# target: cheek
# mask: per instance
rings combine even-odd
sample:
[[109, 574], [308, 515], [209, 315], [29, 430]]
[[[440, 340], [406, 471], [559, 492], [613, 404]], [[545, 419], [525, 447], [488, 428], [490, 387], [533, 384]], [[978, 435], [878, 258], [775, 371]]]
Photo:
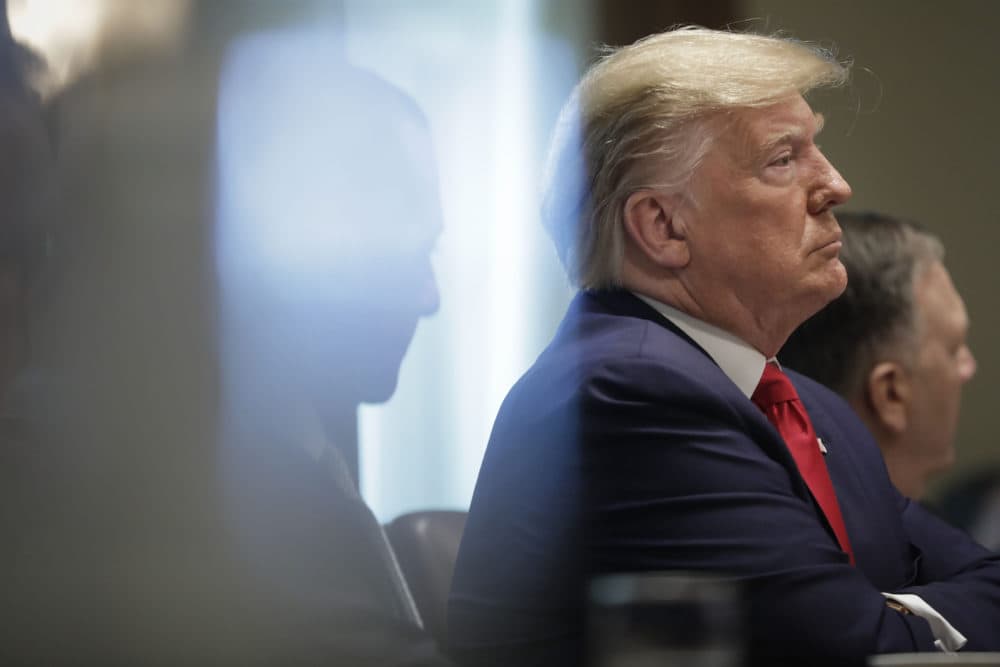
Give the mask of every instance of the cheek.
[[953, 431], [956, 427], [961, 399], [961, 392], [964, 382], [960, 374], [960, 370], [952, 359], [937, 359], [937, 364], [925, 377], [925, 383], [927, 398], [924, 407], [930, 419], [939, 423], [939, 428]]
[[796, 201], [787, 198], [772, 206], [764, 207], [759, 215], [757, 224], [762, 226], [761, 234], [765, 236], [768, 249], [777, 257], [787, 257], [791, 261], [799, 261], [815, 246], [817, 240], [822, 234], [817, 225], [810, 225], [803, 212], [805, 208]]
[[958, 422], [958, 402], [955, 392], [948, 391], [943, 384], [932, 385], [933, 378], [924, 378], [925, 382], [922, 390], [912, 403], [913, 419], [910, 432], [912, 439], [912, 453], [915, 459], [923, 461], [934, 469], [944, 468], [952, 464], [955, 450], [955, 438]]

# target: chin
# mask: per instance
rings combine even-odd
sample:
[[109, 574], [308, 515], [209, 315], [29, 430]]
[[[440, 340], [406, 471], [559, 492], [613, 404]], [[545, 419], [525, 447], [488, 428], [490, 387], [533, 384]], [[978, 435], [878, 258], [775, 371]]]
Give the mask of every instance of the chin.
[[834, 267], [831, 267], [829, 283], [831, 296], [830, 301], [840, 296], [846, 288], [848, 283], [848, 278], [846, 268], [838, 258], [833, 260]]
[[359, 388], [359, 402], [366, 404], [379, 404], [387, 402], [394, 394], [398, 385], [398, 367], [394, 369], [383, 369], [379, 372], [373, 372]]
[[834, 267], [823, 276], [815, 291], [815, 301], [813, 305], [813, 309], [807, 317], [810, 317], [840, 296], [846, 288], [847, 284], [847, 276], [846, 271], [840, 261], [836, 259], [836, 267]]
[[368, 338], [367, 345], [359, 344], [352, 346], [351, 358], [337, 372], [329, 375], [345, 385], [345, 389], [351, 392], [358, 402], [368, 404], [379, 404], [388, 401], [394, 394], [398, 385], [400, 370], [412, 336], [412, 332], [406, 336], [398, 336], [390, 340], [373, 335]]

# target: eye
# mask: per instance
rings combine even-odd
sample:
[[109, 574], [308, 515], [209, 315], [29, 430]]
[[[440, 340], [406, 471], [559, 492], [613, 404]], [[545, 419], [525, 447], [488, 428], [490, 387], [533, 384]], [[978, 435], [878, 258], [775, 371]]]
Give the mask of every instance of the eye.
[[770, 162], [768, 166], [781, 167], [788, 166], [791, 162], [792, 158], [792, 154], [785, 154]]

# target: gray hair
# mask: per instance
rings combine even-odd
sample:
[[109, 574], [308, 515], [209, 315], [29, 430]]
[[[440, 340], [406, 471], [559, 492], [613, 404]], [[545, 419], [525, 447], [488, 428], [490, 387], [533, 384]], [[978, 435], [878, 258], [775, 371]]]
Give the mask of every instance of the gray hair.
[[849, 399], [862, 396], [866, 377], [875, 364], [884, 359], [892, 359], [907, 364], [912, 363], [919, 334], [914, 303], [914, 285], [924, 270], [944, 258], [944, 248], [939, 240], [917, 223], [877, 213], [837, 213], [843, 233], [843, 245], [840, 256], [848, 275], [848, 286], [842, 295], [800, 326], [792, 335], [779, 354], [782, 363], [817, 380]]
[[848, 78], [849, 65], [837, 61], [830, 52], [787, 38], [686, 27], [654, 35], [607, 54], [585, 74], [562, 111], [548, 161], [542, 219], [572, 283], [587, 290], [620, 285], [624, 251], [623, 217], [625, 200], [638, 189], [655, 188], [667, 193], [682, 192], [713, 139], [707, 122], [721, 112], [769, 105], [819, 87], [842, 85]]

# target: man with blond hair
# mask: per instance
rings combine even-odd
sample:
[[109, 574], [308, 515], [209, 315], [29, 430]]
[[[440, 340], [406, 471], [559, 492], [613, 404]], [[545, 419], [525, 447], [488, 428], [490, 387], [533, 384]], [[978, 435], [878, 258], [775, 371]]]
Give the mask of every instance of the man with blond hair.
[[480, 472], [453, 582], [448, 625], [455, 654], [466, 664], [579, 664], [583, 658], [585, 585], [590, 576], [614, 572], [702, 571], [729, 576], [747, 593], [748, 660], [753, 664], [861, 665], [871, 653], [1000, 649], [1000, 561], [898, 494], [888, 479], [878, 448], [844, 401], [820, 385], [779, 367], [774, 358], [793, 329], [845, 290], [846, 278], [833, 208], [849, 199], [852, 190], [814, 143], [823, 122], [802, 97], [811, 90], [844, 83], [848, 69], [827, 53], [790, 39], [689, 28], [658, 34], [611, 53], [586, 73], [560, 121], [543, 218], [570, 277], [581, 290], [549, 346], [511, 391], [500, 409]]
[[836, 391], [848, 401], [874, 436], [884, 456], [891, 480], [904, 496], [920, 500], [931, 477], [953, 465], [962, 388], [976, 373], [976, 361], [966, 341], [970, 318], [943, 262], [944, 250], [940, 240], [915, 223], [878, 213], [837, 214], [844, 238], [841, 257], [850, 281], [844, 293], [797, 329], [780, 351], [781, 362]]

